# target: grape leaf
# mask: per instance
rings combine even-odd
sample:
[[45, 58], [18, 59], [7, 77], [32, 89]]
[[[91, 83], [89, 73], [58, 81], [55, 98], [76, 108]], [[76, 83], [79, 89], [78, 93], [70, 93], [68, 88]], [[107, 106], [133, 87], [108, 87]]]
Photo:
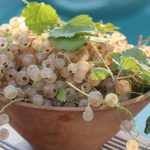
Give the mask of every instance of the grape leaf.
[[66, 93], [65, 89], [61, 88], [59, 90], [58, 88], [57, 100], [59, 100], [61, 102], [65, 102], [67, 100]]
[[107, 32], [120, 29], [121, 28], [117, 27], [110, 23], [104, 24], [103, 24], [102, 20], [101, 22], [95, 24], [95, 26], [98, 30]]
[[122, 52], [122, 56], [125, 57], [130, 57], [134, 58], [138, 61], [144, 64], [148, 65], [149, 64], [146, 54], [140, 49], [136, 47], [133, 48], [129, 49], [127, 49], [127, 50]]
[[62, 27], [56, 29], [52, 32], [51, 33], [52, 36], [55, 37], [72, 37], [76, 35], [78, 33], [83, 33], [94, 32], [95, 30], [94, 23], [92, 22], [92, 18], [86, 15], [80, 15], [72, 19], [66, 24]]
[[93, 80], [97, 80], [102, 79], [103, 80], [109, 76], [109, 74], [108, 70], [107, 70], [104, 68], [93, 68], [92, 71], [91, 76]]
[[69, 51], [73, 51], [76, 50], [86, 43], [87, 43], [87, 40], [84, 39], [78, 36], [77, 36], [70, 38], [62, 37], [56, 38], [52, 37], [50, 38], [50, 42], [57, 47], [57, 48], [62, 49]]
[[55, 28], [57, 25], [58, 20], [58, 16], [55, 9], [53, 8], [49, 5], [47, 5], [43, 3], [31, 2], [33, 3], [30, 3], [24, 8], [22, 12], [22, 16], [25, 17], [25, 22], [29, 29], [33, 31], [34, 33], [39, 34], [43, 33], [45, 30], [48, 31], [48, 28]]
[[145, 130], [144, 129], [145, 134], [150, 134], [150, 115], [147, 119], [146, 123]]

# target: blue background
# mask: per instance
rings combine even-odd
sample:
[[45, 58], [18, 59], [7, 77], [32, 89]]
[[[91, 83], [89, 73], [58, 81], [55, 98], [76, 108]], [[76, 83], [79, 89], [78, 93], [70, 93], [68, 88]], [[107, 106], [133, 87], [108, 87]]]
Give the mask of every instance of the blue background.
[[[146, 39], [150, 34], [150, 1], [148, 0], [41, 0], [46, 3], [50, 3], [57, 11], [59, 15], [62, 19], [66, 20], [66, 21], [79, 14], [88, 14], [93, 17], [95, 22], [103, 19], [104, 23], [110, 22], [117, 26], [121, 27], [120, 32], [121, 32], [126, 35], [129, 43], [134, 44], [136, 45], [138, 40], [139, 35], [142, 34]], [[20, 1], [22, 0], [0, 0], [0, 24], [7, 23], [11, 17], [20, 15], [22, 10], [25, 6], [26, 5]], [[141, 135], [148, 137], [150, 137], [150, 135], [145, 135], [144, 133], [145, 123], [147, 118], [150, 114], [150, 104], [145, 107], [143, 111], [138, 114], [135, 118], [137, 125]], [[40, 2], [42, 1], [38, 0], [36, 1]]]

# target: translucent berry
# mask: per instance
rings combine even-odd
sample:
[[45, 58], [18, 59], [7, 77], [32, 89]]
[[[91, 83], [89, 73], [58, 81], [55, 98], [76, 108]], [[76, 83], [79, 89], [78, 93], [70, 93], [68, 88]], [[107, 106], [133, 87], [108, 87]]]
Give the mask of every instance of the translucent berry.
[[23, 65], [28, 66], [32, 64], [35, 64], [36, 63], [35, 56], [31, 54], [28, 54], [24, 56], [22, 61]]
[[90, 83], [86, 82], [81, 85], [81, 90], [87, 93], [91, 91], [91, 87]]
[[40, 95], [34, 95], [32, 99], [32, 103], [38, 105], [42, 105], [43, 103], [43, 97]]
[[92, 109], [88, 106], [84, 109], [86, 110], [83, 112], [83, 118], [85, 121], [89, 121], [93, 120], [94, 116]]
[[52, 98], [56, 96], [57, 94], [57, 89], [56, 85], [52, 84], [47, 84], [49, 85], [45, 85], [43, 88], [43, 93], [44, 95], [50, 97], [48, 98]]
[[55, 59], [55, 67], [58, 69], [63, 69], [65, 65], [65, 63], [64, 59], [60, 58], [56, 58], [58, 59]]
[[8, 43], [6, 38], [2, 37], [0, 37], [0, 50], [2, 50], [6, 48]]
[[15, 61], [16, 57], [15, 56], [12, 52], [8, 51], [3, 54], [7, 57], [7, 59], [10, 61]]
[[18, 95], [18, 91], [17, 88], [11, 85], [7, 86], [6, 86], [4, 90], [4, 94], [5, 98], [12, 99], [13, 99]]
[[79, 102], [78, 106], [81, 107], [87, 107], [88, 105], [88, 100], [86, 99], [81, 99]]
[[95, 107], [100, 106], [102, 104], [103, 96], [100, 92], [96, 91], [91, 91], [89, 94], [88, 100], [91, 105]]
[[61, 88], [65, 88], [66, 87], [66, 83], [65, 82], [61, 80], [57, 80], [56, 83], [55, 83], [58, 89]]
[[[114, 107], [114, 105], [116, 105], [118, 103], [118, 96], [115, 94], [114, 93], [110, 93], [105, 96], [105, 101], [107, 106]], [[111, 104], [111, 103], [113, 103]], [[113, 104], [115, 104], [113, 105]], [[108, 103], [108, 104], [107, 104]], [[110, 103], [110, 104], [109, 104]]]
[[6, 56], [2, 54], [1, 56], [0, 54], [0, 67], [6, 67], [7, 63], [8, 65], [8, 60]]
[[67, 67], [64, 67], [64, 68], [60, 70], [60, 75], [64, 78], [68, 78], [70, 75], [69, 70], [68, 72]]
[[18, 44], [23, 48], [29, 47], [31, 44], [31, 38], [27, 35], [23, 34], [19, 36], [18, 40]]
[[38, 65], [42, 65], [42, 63], [47, 57], [47, 53], [37, 53], [35, 54], [36, 62]]
[[86, 78], [86, 74], [83, 72], [79, 71], [75, 73], [74, 76], [74, 81], [77, 83], [82, 83], [85, 78]]
[[29, 65], [27, 69], [27, 74], [30, 78], [31, 74], [31, 72], [33, 69], [37, 69], [39, 68], [35, 65]]
[[55, 66], [54, 62], [50, 61], [52, 60], [46, 59], [48, 60], [44, 60], [42, 63], [42, 66], [45, 68], [50, 68], [53, 72], [55, 70]]
[[4, 72], [3, 68], [0, 68], [0, 78], [1, 80], [4, 76]]
[[86, 74], [87, 73], [88, 73], [90, 66], [88, 62], [84, 61], [81, 61], [77, 62], [78, 71], [83, 72]]
[[40, 81], [41, 79], [41, 71], [38, 69], [33, 69], [30, 74], [30, 76], [31, 80], [36, 81]]
[[135, 140], [129, 140], [128, 142], [127, 140], [126, 146], [127, 150], [138, 150], [139, 149], [139, 145], [138, 144]]
[[27, 98], [31, 98], [38, 93], [37, 92], [35, 89], [31, 88], [30, 89], [26, 91], [25, 95]]
[[42, 40], [38, 39], [33, 39], [32, 42], [31, 46], [33, 46], [31, 47], [38, 51], [41, 51], [42, 49], [42, 44], [43, 44]]
[[131, 89], [132, 91], [130, 83], [126, 80], [119, 80], [118, 82], [117, 80], [116, 87], [115, 88], [117, 93], [120, 94], [131, 93]]
[[6, 128], [2, 128], [1, 130], [0, 128], [0, 139], [2, 140], [6, 140], [9, 136], [9, 132]]
[[13, 54], [17, 55], [20, 51], [20, 46], [17, 44], [11, 44], [10, 46], [10, 50]]
[[47, 79], [52, 77], [53, 72], [52, 71], [50, 68], [43, 68], [41, 71], [41, 77], [43, 78], [47, 78]]
[[6, 124], [10, 123], [9, 122], [9, 116], [6, 114], [1, 114], [0, 117], [0, 126]]
[[133, 127], [132, 123], [128, 120], [123, 120], [121, 124], [120, 125], [121, 130], [125, 132], [129, 132], [128, 131], [130, 132], [131, 131]]
[[7, 24], [4, 24], [0, 26], [0, 36], [8, 36], [8, 34], [10, 34], [12, 30], [12, 29], [11, 25]]
[[55, 73], [53, 71], [52, 75], [53, 76], [45, 80], [47, 83], [54, 83], [57, 79], [57, 77]]
[[27, 85], [29, 82], [29, 78], [26, 72], [24, 71], [19, 71], [16, 76], [16, 82], [20, 85]]
[[16, 27], [20, 25], [23, 20], [22, 18], [18, 17], [14, 17], [10, 19], [9, 24], [14, 27]]
[[51, 52], [54, 48], [49, 41], [50, 40], [46, 40], [43, 42], [42, 49], [43, 51], [47, 53]]
[[66, 88], [66, 94], [67, 98], [74, 98], [76, 94], [76, 91], [72, 88]]
[[69, 64], [67, 68], [69, 72], [75, 74], [77, 72], [78, 68], [76, 64], [72, 63], [70, 64]]
[[17, 74], [17, 71], [15, 69], [11, 69], [6, 72], [6, 77], [7, 81], [10, 81], [15, 79]]

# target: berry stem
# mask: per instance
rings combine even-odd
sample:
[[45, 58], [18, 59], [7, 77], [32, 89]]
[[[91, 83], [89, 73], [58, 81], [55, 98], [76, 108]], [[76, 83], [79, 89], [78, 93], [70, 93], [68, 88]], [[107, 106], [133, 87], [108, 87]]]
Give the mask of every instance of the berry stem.
[[123, 79], [128, 79], [134, 77], [139, 73], [137, 71], [135, 74], [123, 77], [118, 77], [118, 80]]
[[99, 52], [97, 48], [98, 47], [96, 47], [91, 43], [90, 43], [92, 47], [93, 47], [100, 58], [109, 72], [111, 76], [113, 81], [115, 81], [115, 80], [114, 76], [112, 72], [105, 61], [101, 54]]
[[57, 55], [61, 55], [64, 56], [68, 61], [70, 65], [72, 62], [70, 58], [66, 55], [60, 52], [58, 52]]
[[27, 99], [19, 98], [21, 99], [16, 99], [11, 101], [7, 104], [4, 106], [3, 105], [0, 111], [0, 114], [8, 107], [12, 104], [23, 100], [26, 101], [31, 101], [31, 99]]

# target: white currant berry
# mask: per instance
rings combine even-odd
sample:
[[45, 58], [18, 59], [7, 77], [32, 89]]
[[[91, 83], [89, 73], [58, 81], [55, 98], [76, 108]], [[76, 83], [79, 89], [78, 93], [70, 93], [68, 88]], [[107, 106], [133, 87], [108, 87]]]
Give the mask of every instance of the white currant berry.
[[11, 85], [7, 86], [6, 86], [4, 90], [4, 94], [5, 98], [12, 99], [13, 99], [18, 95], [18, 91], [17, 88]]
[[69, 72], [75, 74], [77, 72], [78, 68], [76, 64], [72, 63], [70, 64], [69, 64], [67, 68]]
[[89, 103], [93, 106], [96, 107], [101, 105], [102, 104], [103, 96], [100, 92], [96, 91], [91, 91], [89, 94], [88, 99]]
[[118, 96], [117, 95], [113, 93], [110, 93], [105, 96], [105, 101], [107, 106], [114, 107], [118, 102]]
[[38, 105], [42, 105], [43, 101], [43, 97], [40, 95], [34, 95], [32, 99], [32, 103]]
[[41, 71], [41, 77], [44, 78], [51, 78], [53, 73], [51, 69], [49, 68], [43, 68]]
[[93, 120], [94, 116], [93, 111], [88, 105], [85, 109], [85, 111], [83, 113], [83, 118], [85, 121], [89, 121]]
[[88, 73], [88, 72], [90, 68], [90, 66], [88, 62], [86, 61], [80, 61], [78, 62], [77, 63], [78, 71], [84, 72], [85, 74]]
[[81, 90], [87, 93], [91, 91], [91, 85], [87, 82], [83, 83], [81, 86]]
[[63, 69], [65, 65], [65, 63], [64, 59], [60, 58], [56, 58], [58, 59], [55, 59], [55, 67], [58, 69]]
[[127, 150], [138, 150], [139, 149], [139, 145], [138, 144], [135, 140], [129, 140], [128, 142], [127, 140], [126, 146]]
[[40, 81], [41, 79], [41, 71], [38, 69], [33, 69], [30, 74], [30, 76], [31, 80], [36, 81]]
[[88, 105], [88, 100], [86, 99], [81, 99], [79, 102], [78, 106], [81, 107], [87, 107]]
[[9, 116], [6, 114], [1, 114], [0, 117], [0, 126], [6, 124], [10, 123], [9, 122]]
[[126, 80], [120, 80], [118, 81], [117, 81], [115, 89], [118, 94], [122, 94], [131, 93], [132, 89], [130, 83]]
[[0, 37], [0, 50], [2, 50], [6, 48], [8, 43], [6, 38], [2, 37]]
[[44, 99], [43, 101], [43, 105], [46, 106], [52, 106], [53, 105], [51, 100], [47, 99]]
[[0, 138], [1, 140], [5, 140], [9, 137], [9, 133], [8, 129], [4, 128], [3, 128], [1, 129], [0, 130]]

